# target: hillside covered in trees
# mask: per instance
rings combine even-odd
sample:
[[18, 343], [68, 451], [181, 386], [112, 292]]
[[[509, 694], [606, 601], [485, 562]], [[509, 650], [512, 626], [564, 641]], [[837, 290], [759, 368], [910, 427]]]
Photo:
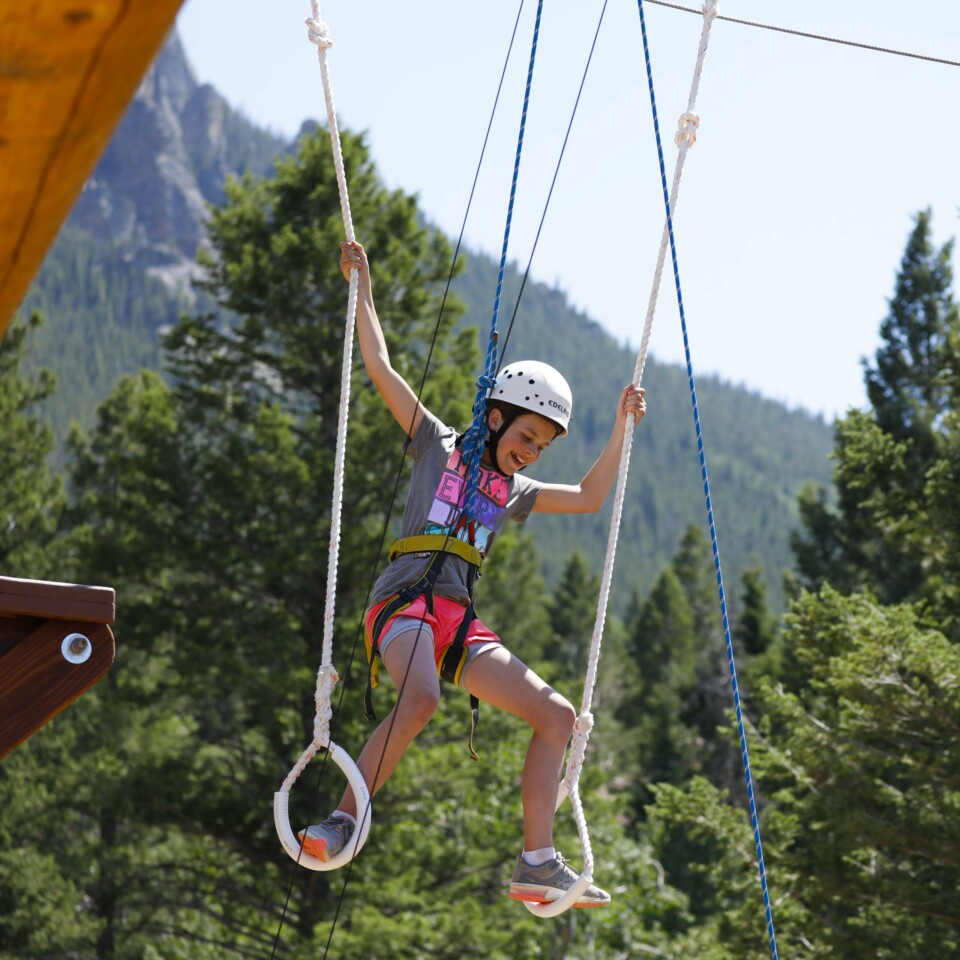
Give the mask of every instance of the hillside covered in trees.
[[[517, 720], [483, 708], [476, 765], [467, 758], [467, 701], [452, 689], [375, 804], [371, 839], [348, 873], [298, 872], [274, 836], [271, 797], [312, 735], [314, 674], [319, 660], [345, 287], [338, 270], [339, 206], [324, 133], [306, 134], [268, 173], [229, 184], [207, 227], [196, 290], [171, 293], [170, 273], [114, 273], [113, 253], [76, 222], [49, 265], [136, 302], [189, 296], [162, 316], [135, 317], [150, 351], [89, 367], [90, 377], [113, 377], [89, 413], [68, 396], [82, 426], [59, 439], [44, 419], [59, 391], [36, 347], [72, 308], [71, 280], [45, 302], [46, 323], [21, 317], [0, 346], [0, 408], [5, 426], [0, 568], [8, 574], [111, 584], [118, 591], [117, 661], [105, 680], [0, 763], [0, 960], [279, 957], [607, 960], [644, 956], [738, 960], [770, 953], [744, 793], [712, 554], [696, 514], [685, 522], [685, 472], [699, 494], [696, 463], [669, 418], [682, 401], [660, 400], [638, 433], [636, 474], [642, 478], [619, 557], [628, 600], [608, 624], [595, 705], [596, 723], [581, 786], [600, 882], [614, 895], [611, 907], [542, 922], [504, 895], [521, 839], [519, 776], [528, 732]], [[833, 478], [804, 488], [804, 429], [813, 448], [824, 425], [719, 383], [701, 389], [718, 442], [712, 466], [719, 520], [746, 564], [727, 586], [780, 955], [845, 960], [960, 956], [958, 792], [960, 533], [960, 316], [953, 299], [949, 249], [931, 245], [929, 215], [921, 211], [907, 243], [876, 356], [865, 366], [870, 405], [835, 424]], [[483, 617], [524, 660], [578, 704], [599, 576], [587, 519], [582, 528], [531, 526], [500, 541], [478, 590]], [[385, 189], [361, 137], [344, 134], [354, 219], [371, 252], [379, 308], [397, 369], [416, 383], [434, 330], [451, 248], [423, 222], [413, 198]], [[343, 688], [333, 738], [355, 756], [367, 733], [361, 705], [365, 673], [359, 627], [400, 457], [395, 425], [360, 369], [356, 370], [334, 654]], [[542, 289], [527, 304], [516, 353], [535, 350], [582, 375], [579, 437], [543, 458], [575, 476], [606, 427], [619, 367], [630, 359], [583, 316], [566, 325], [561, 295]], [[440, 326], [424, 402], [451, 422], [467, 420], [477, 353], [471, 286], [490, 265], [474, 257]], [[340, 774], [316, 760], [292, 794], [292, 822], [312, 821], [340, 794]], [[765, 530], [779, 530], [789, 566], [786, 617], [777, 616], [766, 584], [787, 562], [764, 546]], [[650, 396], [670, 397], [682, 374], [656, 362], [648, 367]], [[556, 844], [577, 863], [576, 832], [564, 807]], [[388, 683], [376, 693], [384, 712], [394, 695]], [[119, 238], [120, 262], [137, 262]], [[134, 308], [116, 308], [118, 328]]]

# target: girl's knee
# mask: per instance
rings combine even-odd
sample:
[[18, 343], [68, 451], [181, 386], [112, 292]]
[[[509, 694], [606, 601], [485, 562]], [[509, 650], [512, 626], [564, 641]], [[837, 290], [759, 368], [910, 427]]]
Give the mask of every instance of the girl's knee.
[[425, 727], [436, 711], [440, 700], [439, 685], [435, 688], [418, 686], [418, 687], [402, 691], [398, 702], [397, 707], [406, 722], [421, 729]]
[[577, 712], [573, 705], [565, 698], [557, 694], [559, 702], [557, 706], [557, 727], [563, 730], [565, 737], [569, 737], [573, 730], [577, 717]]
[[538, 732], [552, 738], [566, 742], [571, 735], [577, 716], [575, 708], [565, 697], [555, 691], [551, 690], [542, 710], [533, 725]]

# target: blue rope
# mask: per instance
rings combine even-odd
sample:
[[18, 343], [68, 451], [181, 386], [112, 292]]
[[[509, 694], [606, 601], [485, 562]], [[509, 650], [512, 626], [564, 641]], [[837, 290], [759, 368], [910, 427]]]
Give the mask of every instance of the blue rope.
[[464, 435], [462, 446], [462, 455], [467, 464], [467, 481], [462, 518], [468, 521], [475, 518], [478, 492], [480, 460], [484, 450], [487, 432], [485, 417], [486, 399], [495, 383], [497, 368], [499, 334], [497, 328], [511, 227], [536, 54], [543, 4], [543, 0], [539, 0], [535, 21], [511, 186], [497, 283], [484, 369], [477, 381], [477, 391], [473, 408], [473, 422]]
[[700, 466], [712, 547], [733, 697], [739, 732], [739, 740], [753, 832], [772, 960], [779, 960], [771, 905], [764, 862], [760, 830], [750, 765], [731, 635], [726, 605], [718, 543], [711, 496], [685, 316], [663, 151], [656, 105], [643, 5], [643, 0], [638, 0], [646, 68], [656, 139], [674, 277], [682, 329], [687, 371], [694, 417]]

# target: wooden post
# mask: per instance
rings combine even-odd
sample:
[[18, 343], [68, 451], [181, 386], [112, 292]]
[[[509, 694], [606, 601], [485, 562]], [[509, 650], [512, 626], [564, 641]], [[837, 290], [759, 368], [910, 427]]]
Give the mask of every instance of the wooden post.
[[106, 673], [114, 659], [115, 643], [109, 624], [115, 620], [115, 592], [110, 588], [0, 577], [0, 760], [97, 682]]

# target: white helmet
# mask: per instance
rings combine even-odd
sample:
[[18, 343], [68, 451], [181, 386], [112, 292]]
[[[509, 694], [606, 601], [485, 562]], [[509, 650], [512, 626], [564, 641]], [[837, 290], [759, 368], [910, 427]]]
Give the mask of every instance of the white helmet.
[[565, 378], [553, 367], [540, 361], [525, 360], [513, 362], [502, 368], [488, 397], [488, 401], [502, 401], [528, 411], [537, 413], [554, 423], [559, 429], [558, 437], [566, 435], [572, 411], [572, 392]]

